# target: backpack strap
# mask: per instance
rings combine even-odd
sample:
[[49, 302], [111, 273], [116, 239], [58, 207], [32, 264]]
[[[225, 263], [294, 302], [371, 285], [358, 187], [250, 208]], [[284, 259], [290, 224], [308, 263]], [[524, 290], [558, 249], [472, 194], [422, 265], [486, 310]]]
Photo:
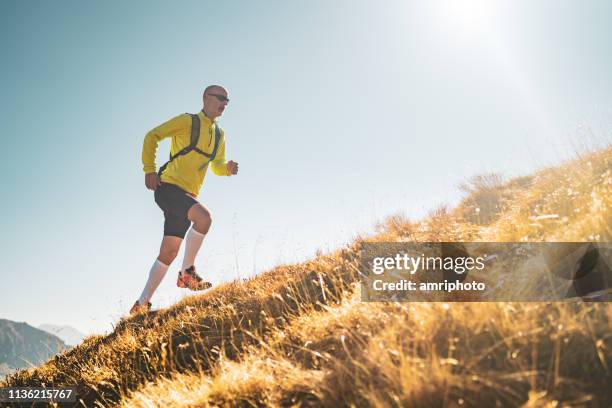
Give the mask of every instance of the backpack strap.
[[175, 154], [170, 156], [169, 160], [165, 164], [161, 166], [158, 172], [158, 176], [162, 177], [161, 175], [168, 165], [171, 162], [178, 157], [186, 154], [193, 150], [203, 153], [201, 150], [196, 147], [198, 142], [200, 130], [200, 120], [198, 114], [189, 114], [191, 117], [191, 127], [190, 144]]
[[215, 160], [215, 159], [220, 142], [221, 137], [221, 133], [220, 128], [216, 123], [215, 125], [215, 143], [212, 150], [211, 154], [208, 154], [204, 152], [197, 148], [193, 149], [195, 150], [199, 153], [209, 158], [210, 159], [199, 167], [199, 170], [203, 170], [211, 161]]
[[196, 114], [190, 114], [192, 120], [191, 135], [190, 142], [190, 146], [192, 149], [196, 148], [198, 142], [200, 131], [200, 120], [198, 115]]

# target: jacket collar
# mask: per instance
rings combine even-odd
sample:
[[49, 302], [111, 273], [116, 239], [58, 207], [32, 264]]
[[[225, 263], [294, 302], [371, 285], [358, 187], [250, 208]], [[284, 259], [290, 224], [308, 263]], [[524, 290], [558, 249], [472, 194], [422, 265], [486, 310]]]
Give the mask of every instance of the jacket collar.
[[216, 122], [211, 121], [204, 113], [203, 108], [198, 114], [201, 120], [205, 124], [209, 127], [214, 123], [216, 124]]

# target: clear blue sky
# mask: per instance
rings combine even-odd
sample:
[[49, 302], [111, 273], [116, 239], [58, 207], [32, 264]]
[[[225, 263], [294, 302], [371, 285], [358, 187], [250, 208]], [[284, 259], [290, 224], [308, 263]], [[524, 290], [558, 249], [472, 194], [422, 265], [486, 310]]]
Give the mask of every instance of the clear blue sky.
[[[216, 283], [266, 270], [279, 263], [299, 261], [350, 241], [356, 234], [372, 232], [374, 223], [395, 212], [417, 219], [442, 203], [455, 204], [460, 197], [456, 186], [474, 174], [493, 170], [512, 177], [569, 157], [580, 142], [610, 144], [612, 124], [612, 3], [608, 1], [368, 1], [246, 1], [224, 2], [96, 1], [4, 1], [0, 3], [1, 90], [0, 127], [3, 145], [2, 174], [0, 317], [30, 323], [69, 324], [86, 333], [108, 331], [139, 295], [161, 240], [163, 217], [145, 186], [139, 154], [146, 131], [179, 113], [199, 111], [203, 86], [216, 82], [229, 88], [231, 102], [220, 122], [226, 131], [228, 158], [240, 163], [239, 177], [221, 178], [209, 173], [199, 199], [213, 211], [213, 225], [195, 265]], [[189, 294], [175, 287], [177, 260], [153, 299], [155, 307], [164, 307]], [[169, 146], [164, 143], [157, 157], [166, 158]]]

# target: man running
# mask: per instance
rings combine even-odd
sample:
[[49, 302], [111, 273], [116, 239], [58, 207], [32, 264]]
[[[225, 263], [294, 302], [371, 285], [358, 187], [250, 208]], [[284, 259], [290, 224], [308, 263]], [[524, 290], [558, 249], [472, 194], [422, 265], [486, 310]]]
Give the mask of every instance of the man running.
[[[229, 101], [227, 92], [222, 86], [210, 85], [203, 92], [203, 109], [196, 115], [182, 114], [164, 123], [147, 133], [144, 140], [142, 152], [142, 159], [146, 187], [154, 192], [155, 201], [164, 213], [164, 234], [158, 256], [151, 268], [147, 282], [141, 295], [130, 310], [130, 315], [151, 309], [150, 299], [164, 277], [170, 265], [177, 256], [181, 242], [185, 237], [185, 246], [183, 263], [178, 275], [177, 286], [194, 290], [208, 289], [212, 285], [204, 280], [195, 272], [194, 261], [212, 221], [210, 211], [196, 200], [203, 183], [209, 164], [217, 176], [229, 176], [238, 174], [238, 163], [225, 160], [225, 141], [224, 132], [214, 120], [221, 116]], [[157, 172], [155, 162], [157, 148], [160, 141], [171, 136], [171, 160]]]

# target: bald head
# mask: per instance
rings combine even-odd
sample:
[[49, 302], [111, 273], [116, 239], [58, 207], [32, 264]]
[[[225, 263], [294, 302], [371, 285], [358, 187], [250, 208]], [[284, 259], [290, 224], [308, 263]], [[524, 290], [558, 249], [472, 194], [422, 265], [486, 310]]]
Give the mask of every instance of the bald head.
[[208, 92], [216, 93], [222, 93], [226, 95], [227, 95], [227, 90], [221, 86], [219, 85], [210, 85], [206, 87], [203, 93], [203, 99]]
[[211, 85], [206, 87], [203, 93], [203, 109], [206, 116], [212, 120], [220, 116], [223, 112], [228, 102], [229, 102], [228, 93], [226, 89], [219, 85]]

